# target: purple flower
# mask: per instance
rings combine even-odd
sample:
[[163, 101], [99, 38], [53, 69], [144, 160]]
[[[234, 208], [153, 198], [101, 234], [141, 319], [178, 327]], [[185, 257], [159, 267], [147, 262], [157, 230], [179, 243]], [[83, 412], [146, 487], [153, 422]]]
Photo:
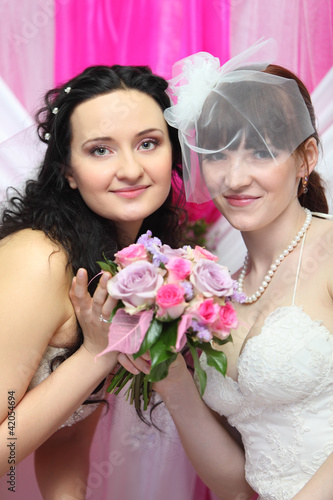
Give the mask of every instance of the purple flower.
[[149, 229], [147, 232], [139, 237], [137, 241], [137, 244], [141, 244], [145, 246], [146, 249], [151, 253], [152, 249], [156, 250], [157, 248], [155, 247], [161, 247], [162, 243], [160, 239], [156, 237], [152, 237], [152, 233]]
[[129, 265], [108, 281], [107, 288], [110, 295], [116, 299], [122, 300], [126, 307], [133, 308], [144, 305], [150, 305], [154, 303], [157, 292], [163, 283], [163, 278], [157, 267], [150, 263], [145, 261], [138, 261]]
[[233, 281], [227, 268], [218, 264], [213, 261], [205, 259], [201, 259], [195, 264], [191, 277], [190, 275], [190, 280], [196, 289], [206, 297], [219, 296], [217, 297], [230, 296], [233, 294]]
[[152, 233], [149, 229], [147, 232], [139, 237], [136, 243], [144, 245], [146, 248], [146, 245], [148, 241], [152, 236]]
[[156, 251], [153, 255], [153, 264], [158, 267], [159, 267], [162, 262], [164, 265], [168, 263], [168, 258], [164, 255], [159, 252]]
[[190, 282], [186, 281], [183, 281], [179, 283], [183, 288], [185, 292], [185, 297], [186, 301], [190, 301], [194, 297], [193, 288], [192, 284]]
[[235, 279], [234, 281], [233, 286], [233, 293], [230, 299], [236, 302], [242, 303], [245, 302], [246, 298], [246, 294], [243, 292], [239, 292], [238, 289], [238, 283]]
[[160, 239], [156, 237], [152, 237], [152, 233], [149, 229], [145, 234], [141, 235], [138, 239], [137, 244], [142, 244], [151, 255], [153, 264], [157, 267], [159, 267], [161, 263], [165, 265], [169, 260], [167, 256], [161, 251], [162, 247], [162, 243]]
[[208, 342], [213, 338], [213, 334], [204, 326], [199, 324], [196, 320], [192, 320], [191, 326], [196, 335], [196, 337], [200, 340], [204, 342]]

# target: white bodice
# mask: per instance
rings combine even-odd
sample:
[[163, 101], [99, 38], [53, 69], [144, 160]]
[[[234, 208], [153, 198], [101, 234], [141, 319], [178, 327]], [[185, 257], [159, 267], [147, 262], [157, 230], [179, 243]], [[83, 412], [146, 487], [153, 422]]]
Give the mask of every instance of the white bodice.
[[[54, 358], [59, 355], [63, 355], [67, 349], [58, 347], [48, 346], [35, 373], [30, 382], [28, 389], [29, 390], [41, 383], [45, 379], [50, 375], [51, 371], [51, 363]], [[67, 426], [71, 426], [77, 422], [85, 418], [90, 415], [93, 411], [97, 409], [98, 404], [86, 404], [80, 406], [67, 420], [60, 428]], [[88, 398], [91, 402], [95, 399], [103, 399], [102, 390], [97, 393], [93, 395]]]
[[312, 320], [300, 307], [293, 305], [277, 309], [268, 316], [260, 334], [248, 340], [238, 360], [238, 381], [223, 376], [206, 364], [205, 354], [201, 355], [201, 362], [208, 375], [207, 387], [204, 396], [205, 402], [214, 410], [228, 418], [229, 423], [237, 428], [242, 437], [246, 455], [246, 479], [263, 500], [290, 500], [306, 483], [333, 450], [333, 337], [321, 322]]

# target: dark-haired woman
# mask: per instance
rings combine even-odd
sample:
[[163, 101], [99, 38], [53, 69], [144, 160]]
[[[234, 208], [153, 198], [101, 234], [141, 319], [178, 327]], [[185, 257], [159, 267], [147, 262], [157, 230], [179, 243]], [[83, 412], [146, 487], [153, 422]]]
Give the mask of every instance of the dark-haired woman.
[[[38, 116], [40, 138], [47, 144], [46, 154], [36, 180], [29, 181], [23, 194], [14, 192], [6, 204], [0, 228], [0, 314], [1, 320], [0, 341], [1, 373], [0, 440], [2, 450], [9, 451], [0, 453], [0, 474], [10, 473], [23, 458], [39, 447], [36, 459], [41, 490], [45, 498], [59, 498], [66, 493], [84, 499], [82, 485], [88, 470], [88, 452], [96, 422], [101, 411], [93, 401], [103, 399], [102, 383], [117, 362], [115, 353], [95, 359], [107, 343], [108, 324], [101, 320], [108, 318], [114, 305], [111, 299], [107, 299], [106, 284], [108, 273], [92, 281], [85, 297], [85, 308], [80, 329], [69, 294], [74, 275], [73, 297], [82, 284], [86, 285], [100, 270], [96, 262], [104, 254], [110, 258], [119, 249], [135, 241], [137, 235], [149, 229], [166, 243], [177, 245], [180, 234], [179, 215], [172, 205], [171, 178], [178, 174], [179, 148], [176, 131], [167, 125], [162, 111], [171, 104], [166, 93], [167, 82], [144, 67], [96, 66], [87, 69], [81, 74], [46, 95], [46, 104]], [[66, 457], [60, 451], [68, 439]], [[6, 447], [9, 437], [13, 441], [12, 449]], [[62, 429], [49, 439], [64, 424]]]
[[[182, 71], [170, 87], [178, 97], [178, 103], [165, 113], [168, 123], [179, 129], [185, 168], [184, 179], [188, 200], [202, 202], [211, 198], [230, 224], [241, 231], [248, 253], [238, 279], [238, 291], [244, 294], [242, 304], [236, 304], [240, 326], [233, 333], [233, 342], [221, 347], [227, 355], [228, 369], [226, 378], [207, 365], [203, 354], [201, 361], [207, 372], [207, 387], [202, 401], [180, 355], [166, 378], [155, 386], [174, 419], [186, 451], [202, 479], [222, 500], [249, 499], [257, 491], [261, 500], [330, 500], [333, 496], [333, 397], [333, 318], [332, 311], [333, 289], [333, 225], [327, 214], [327, 204], [320, 179], [314, 170], [317, 162], [319, 142], [311, 99], [306, 89], [296, 76], [280, 66], [248, 63], [254, 53], [260, 60], [260, 49], [266, 47], [266, 42], [260, 42], [221, 68], [217, 60], [208, 54], [201, 53], [181, 61]], [[245, 453], [212, 415], [208, 407], [228, 419], [241, 435]], [[147, 369], [144, 358], [134, 363], [141, 369]], [[120, 354], [119, 359], [130, 369], [128, 358]]]

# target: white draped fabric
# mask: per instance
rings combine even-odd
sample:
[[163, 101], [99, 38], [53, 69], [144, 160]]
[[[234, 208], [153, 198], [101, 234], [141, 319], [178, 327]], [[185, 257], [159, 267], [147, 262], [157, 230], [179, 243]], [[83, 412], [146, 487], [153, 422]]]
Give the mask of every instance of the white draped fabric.
[[15, 0], [0, 0], [0, 75], [30, 114], [34, 115], [43, 94], [54, 85], [54, 37], [55, 11], [64, 3], [69, 0], [31, 0], [27, 1]]
[[19, 187], [23, 185], [24, 181], [33, 176], [35, 167], [40, 164], [44, 149], [43, 145], [37, 136], [35, 125], [31, 117], [2, 79], [0, 77], [0, 105], [2, 112], [0, 122], [0, 202], [5, 196], [5, 191], [8, 186], [12, 186]]

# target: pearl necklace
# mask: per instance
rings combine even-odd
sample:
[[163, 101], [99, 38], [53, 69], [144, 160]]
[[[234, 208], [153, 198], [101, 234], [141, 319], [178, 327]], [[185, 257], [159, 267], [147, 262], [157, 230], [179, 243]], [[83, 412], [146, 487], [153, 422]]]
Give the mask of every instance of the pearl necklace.
[[[278, 267], [281, 263], [293, 250], [299, 243], [309, 227], [311, 223], [312, 219], [312, 215], [309, 209], [304, 209], [306, 216], [305, 221], [301, 229], [296, 235], [289, 245], [270, 267], [261, 284], [256, 292], [252, 295], [246, 297], [243, 303], [248, 304], [255, 302], [259, 299], [266, 289], [271, 281]], [[243, 268], [238, 279], [238, 292], [242, 293], [247, 269], [249, 260], [249, 256], [247, 253], [244, 263]]]

